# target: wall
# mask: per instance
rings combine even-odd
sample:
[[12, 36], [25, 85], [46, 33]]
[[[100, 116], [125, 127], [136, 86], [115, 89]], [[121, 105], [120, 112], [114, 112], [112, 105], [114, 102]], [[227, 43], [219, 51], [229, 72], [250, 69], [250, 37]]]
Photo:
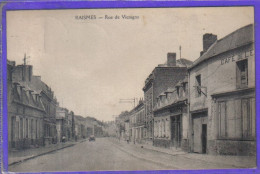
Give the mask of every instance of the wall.
[[[217, 114], [218, 110], [214, 101], [211, 96], [220, 93], [230, 92], [240, 90], [237, 87], [237, 61], [247, 59], [248, 61], [248, 88], [255, 88], [255, 69], [254, 48], [254, 44], [249, 44], [238, 48], [221, 54], [216, 56], [215, 57], [204, 62], [190, 70], [190, 86], [189, 84], [190, 92], [190, 112], [202, 109], [207, 109], [208, 113], [208, 128], [207, 137], [209, 142], [208, 147], [215, 147], [216, 142], [221, 150], [217, 152], [216, 148], [207, 149], [212, 153], [219, 153], [224, 154], [229, 152], [224, 152], [224, 147], [228, 147], [225, 145], [231, 143], [227, 141], [215, 141], [218, 137], [218, 116]], [[202, 90], [206, 95], [201, 94], [201, 97], [195, 97], [195, 92], [195, 77], [200, 74], [201, 76], [201, 85], [207, 88], [202, 88]], [[254, 145], [250, 145], [250, 147], [254, 147]], [[242, 143], [237, 141], [240, 145]], [[235, 153], [238, 154], [244, 154], [242, 153]]]
[[[230, 51], [226, 53], [219, 55], [214, 58], [209, 60], [194, 68], [190, 72], [190, 111], [194, 111], [196, 110], [208, 108], [209, 130], [211, 130], [208, 135], [208, 139], [215, 139], [217, 135], [216, 124], [212, 117], [211, 102], [211, 95], [217, 93], [225, 92], [229, 91], [233, 91], [237, 89], [236, 84], [236, 61], [247, 58], [248, 60], [248, 87], [255, 87], [255, 69], [254, 50], [253, 43], [249, 45], [245, 46], [235, 50]], [[201, 97], [195, 97], [195, 88], [192, 86], [195, 86], [195, 77], [200, 74], [201, 76], [201, 86], [207, 87], [201, 90], [206, 93], [207, 96], [201, 94]]]
[[155, 78], [153, 86], [153, 106], [155, 106], [156, 102], [156, 97], [158, 97], [161, 93], [165, 91], [170, 87], [174, 87], [180, 80], [184, 79], [185, 75], [187, 75], [187, 68], [185, 67], [156, 67], [154, 74]]

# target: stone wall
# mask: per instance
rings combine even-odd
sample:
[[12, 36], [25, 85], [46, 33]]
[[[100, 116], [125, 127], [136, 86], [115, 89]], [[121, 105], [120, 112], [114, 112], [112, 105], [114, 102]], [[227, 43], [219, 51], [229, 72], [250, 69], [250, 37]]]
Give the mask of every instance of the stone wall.
[[210, 140], [212, 141], [208, 141], [208, 153], [214, 155], [233, 155], [250, 156], [255, 156], [256, 154], [256, 142], [254, 141], [248, 141], [230, 140]]

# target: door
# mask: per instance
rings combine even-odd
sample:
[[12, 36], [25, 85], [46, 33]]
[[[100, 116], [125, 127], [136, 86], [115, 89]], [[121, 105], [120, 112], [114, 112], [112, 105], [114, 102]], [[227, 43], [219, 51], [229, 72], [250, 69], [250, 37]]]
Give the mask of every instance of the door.
[[207, 151], [207, 124], [202, 124], [202, 153], [206, 153]]
[[175, 146], [175, 140], [176, 134], [175, 133], [176, 131], [174, 130], [176, 130], [175, 117], [171, 117], [171, 137], [172, 145]]
[[180, 116], [176, 116], [175, 121], [175, 146], [176, 148], [181, 146], [181, 117]]
[[172, 136], [171, 137], [174, 148], [175, 146], [176, 148], [181, 146], [181, 136], [182, 132], [181, 121], [181, 116], [179, 115], [177, 116], [175, 116], [171, 117], [171, 134]]
[[201, 126], [201, 119], [199, 116], [198, 118], [194, 118], [193, 121], [193, 152], [201, 153], [202, 151], [201, 135], [202, 131]]

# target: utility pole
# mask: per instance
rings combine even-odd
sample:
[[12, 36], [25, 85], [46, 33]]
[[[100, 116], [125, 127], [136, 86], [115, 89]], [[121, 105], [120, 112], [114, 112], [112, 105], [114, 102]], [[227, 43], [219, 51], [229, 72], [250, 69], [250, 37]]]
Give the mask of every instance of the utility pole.
[[27, 62], [28, 64], [27, 60], [31, 57], [26, 57], [26, 53], [25, 52], [23, 60], [25, 66], [26, 64]]
[[119, 103], [133, 103], [134, 104], [134, 108], [135, 106], [136, 98], [131, 98], [133, 99], [129, 98], [131, 99], [121, 99], [120, 98]]
[[180, 60], [181, 58], [181, 45], [179, 46], [180, 54]]

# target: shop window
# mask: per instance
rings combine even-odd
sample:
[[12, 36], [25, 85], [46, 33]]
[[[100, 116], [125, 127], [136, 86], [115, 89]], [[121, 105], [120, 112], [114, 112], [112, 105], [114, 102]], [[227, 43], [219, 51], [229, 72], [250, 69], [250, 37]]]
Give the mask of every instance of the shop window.
[[243, 88], [248, 86], [248, 60], [246, 59], [247, 60], [238, 61], [237, 64], [237, 88]]
[[248, 98], [244, 99], [239, 99], [222, 102], [219, 102], [218, 105], [219, 115], [218, 113], [219, 119], [219, 137], [222, 138], [229, 138], [250, 139], [254, 139], [255, 137], [255, 99], [253, 98]]
[[201, 95], [201, 75], [197, 75], [196, 78], [195, 91], [195, 93], [196, 97], [200, 97]]
[[218, 106], [219, 112], [219, 131], [220, 131], [219, 133], [220, 137], [226, 137], [226, 102], [219, 102]]

